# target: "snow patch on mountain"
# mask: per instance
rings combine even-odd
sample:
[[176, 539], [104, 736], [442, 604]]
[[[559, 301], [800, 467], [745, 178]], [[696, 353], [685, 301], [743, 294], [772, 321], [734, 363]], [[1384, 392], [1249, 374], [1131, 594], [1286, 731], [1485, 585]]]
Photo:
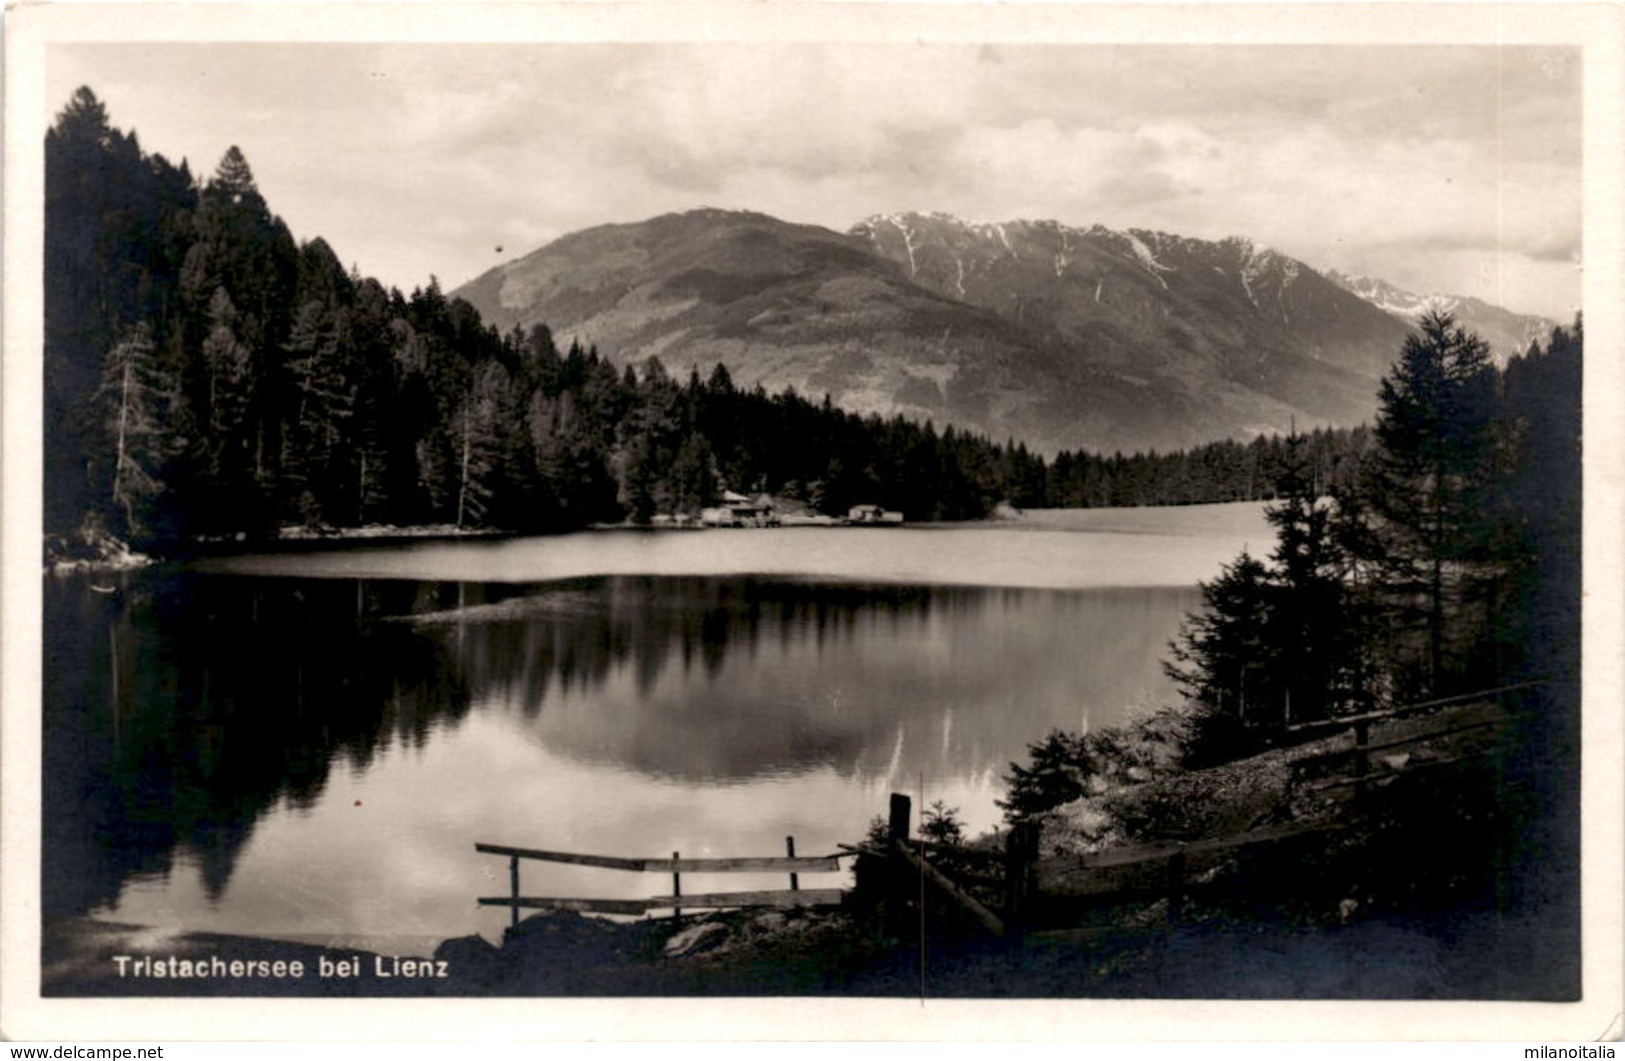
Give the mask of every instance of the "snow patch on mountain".
[[910, 277], [917, 276], [918, 272], [918, 267], [914, 251], [911, 229], [898, 218], [892, 218], [892, 223], [902, 235], [910, 266]]
[[1285, 319], [1285, 308], [1280, 303], [1280, 298], [1299, 275], [1300, 263], [1267, 247], [1262, 247], [1245, 237], [1231, 237], [1222, 242], [1227, 246], [1233, 248], [1240, 258], [1239, 276], [1245, 293], [1254, 306], [1260, 308], [1258, 295], [1265, 282], [1276, 279], [1278, 283], [1274, 295]]
[[1020, 258], [1011, 243], [1004, 223], [994, 222], [992, 223], [983, 223], [977, 226], [981, 231], [994, 233], [1013, 258]]
[[1533, 342], [1543, 340], [1554, 326], [1553, 322], [1543, 317], [1518, 314], [1473, 297], [1443, 294], [1420, 294], [1406, 290], [1379, 278], [1346, 275], [1334, 269], [1324, 273], [1328, 280], [1392, 316], [1414, 326], [1428, 312], [1448, 313], [1464, 328], [1486, 340], [1497, 357], [1504, 358], [1523, 351]]
[[1348, 276], [1332, 269], [1326, 275], [1328, 279], [1386, 312], [1414, 322], [1430, 311], [1455, 314], [1462, 308], [1462, 298], [1455, 296], [1436, 294], [1418, 294], [1404, 290], [1384, 280], [1363, 276]]
[[1161, 274], [1172, 270], [1158, 261], [1144, 241], [1132, 233], [1126, 233], [1126, 237], [1135, 256], [1143, 267], [1156, 278], [1164, 290], [1168, 290], [1168, 284]]

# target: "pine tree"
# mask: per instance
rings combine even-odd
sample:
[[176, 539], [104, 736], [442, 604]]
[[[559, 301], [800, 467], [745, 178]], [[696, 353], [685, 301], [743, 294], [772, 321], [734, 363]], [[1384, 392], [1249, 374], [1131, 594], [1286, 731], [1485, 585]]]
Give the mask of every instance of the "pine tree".
[[103, 444], [102, 457], [107, 470], [107, 501], [124, 535], [131, 541], [145, 542], [163, 528], [156, 527], [157, 503], [165, 488], [161, 477], [178, 446], [169, 429], [169, 416], [177, 397], [176, 381], [160, 360], [147, 325], [136, 326], [108, 350], [103, 366], [102, 380], [94, 399], [102, 414]]
[[167, 357], [172, 346], [168, 328], [176, 317], [170, 304], [187, 242], [195, 193], [186, 169], [172, 167], [161, 156], [145, 157], [134, 134], [125, 135], [109, 124], [107, 110], [90, 88], [80, 87], [45, 137], [44, 350], [45, 374], [45, 519], [48, 530], [69, 531], [87, 509], [101, 503], [104, 485], [88, 481], [84, 470], [99, 458], [100, 426], [92, 399], [100, 384], [105, 353], [143, 323], [153, 343]]
[[1460, 602], [1461, 577], [1467, 565], [1483, 558], [1484, 513], [1494, 487], [1496, 447], [1496, 376], [1485, 342], [1459, 328], [1449, 314], [1429, 313], [1407, 339], [1398, 362], [1382, 382], [1375, 434], [1379, 449], [1369, 464], [1362, 487], [1381, 552], [1372, 558], [1381, 566], [1386, 593], [1397, 617], [1425, 631], [1420, 691], [1437, 691], [1447, 680], [1447, 637], [1451, 608]]
[[1264, 564], [1245, 551], [1213, 581], [1201, 583], [1203, 609], [1185, 618], [1178, 640], [1169, 647], [1174, 661], [1164, 665], [1169, 676], [1183, 691], [1194, 707], [1188, 754], [1194, 765], [1226, 760], [1256, 745], [1256, 731], [1263, 723], [1278, 720], [1285, 693], [1276, 659], [1280, 646], [1271, 638], [1273, 593], [1270, 572]]
[[352, 506], [346, 502], [356, 475], [349, 468], [354, 456], [349, 425], [355, 412], [356, 398], [347, 312], [341, 308], [335, 310], [320, 301], [310, 301], [300, 309], [287, 344], [284, 365], [290, 379], [285, 391], [294, 403], [280, 429], [283, 447], [280, 464], [284, 480], [284, 502], [291, 502], [305, 522], [324, 522], [333, 515], [346, 522]]
[[460, 528], [483, 525], [493, 500], [501, 491], [500, 473], [502, 468], [500, 417], [509, 383], [506, 371], [494, 360], [476, 368], [470, 389], [454, 415], [453, 428], [457, 452], [455, 523]]
[[226, 197], [232, 204], [256, 211], [265, 210], [264, 200], [259, 193], [248, 162], [237, 145], [231, 145], [221, 159], [208, 188], [213, 195]]
[[1360, 630], [1346, 598], [1344, 580], [1347, 565], [1335, 532], [1336, 504], [1321, 491], [1322, 476], [1315, 469], [1310, 439], [1295, 434], [1287, 439], [1283, 474], [1276, 485], [1278, 500], [1266, 509], [1266, 517], [1278, 534], [1270, 571], [1272, 587], [1267, 632], [1283, 692], [1279, 718], [1283, 724], [1326, 717], [1359, 698], [1363, 687], [1359, 648]]
[[1503, 658], [1505, 679], [1569, 676], [1578, 672], [1580, 642], [1582, 469], [1581, 460], [1583, 325], [1578, 317], [1571, 328], [1554, 328], [1543, 347], [1537, 344], [1506, 366], [1503, 398], [1511, 452], [1503, 501], [1506, 539], [1501, 552], [1508, 582], [1498, 610], [1492, 613], [1491, 638]]
[[255, 379], [250, 350], [236, 335], [236, 310], [225, 287], [217, 287], [210, 301], [208, 313], [208, 330], [200, 351], [206, 384], [203, 393], [203, 411], [205, 438], [202, 473], [208, 486], [220, 488], [246, 474], [249, 468], [252, 440], [249, 414], [254, 402]]
[[710, 502], [716, 491], [717, 474], [710, 445], [703, 434], [696, 432], [688, 435], [683, 439], [672, 465], [671, 478], [674, 512], [695, 515]]
[[1004, 778], [1008, 798], [996, 802], [1004, 812], [1006, 820], [1012, 824], [1035, 819], [1084, 795], [1087, 778], [1087, 754], [1083, 737], [1053, 728], [1043, 740], [1028, 745], [1029, 765], [1010, 762], [1010, 771]]

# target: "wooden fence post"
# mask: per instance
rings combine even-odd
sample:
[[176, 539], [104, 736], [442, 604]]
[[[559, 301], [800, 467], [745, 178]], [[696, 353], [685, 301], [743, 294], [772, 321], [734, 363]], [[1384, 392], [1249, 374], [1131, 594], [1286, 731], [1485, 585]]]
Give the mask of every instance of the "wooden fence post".
[[1356, 721], [1354, 727], [1356, 750], [1354, 769], [1358, 781], [1355, 794], [1357, 799], [1364, 797], [1366, 790], [1365, 780], [1370, 770], [1370, 758], [1368, 748], [1370, 741], [1370, 719], [1363, 718]]
[[1167, 921], [1170, 927], [1177, 926], [1183, 918], [1184, 894], [1186, 867], [1186, 853], [1181, 850], [1175, 852], [1168, 860], [1166, 869], [1167, 909]]
[[923, 881], [916, 882], [910, 874], [903, 853], [910, 830], [912, 802], [908, 794], [892, 793], [890, 797], [887, 836], [887, 856], [885, 870], [884, 898], [885, 918], [889, 932], [900, 938], [905, 938], [908, 932], [919, 927], [917, 923], [911, 924], [906, 915], [908, 904], [916, 898], [911, 883], [923, 888]]
[[1013, 823], [1010, 831], [1006, 837], [1004, 866], [1005, 888], [1003, 915], [1006, 924], [1014, 926], [1022, 916], [1022, 897], [1021, 879], [1023, 872], [1021, 862], [1021, 831], [1023, 823]]
[[[795, 845], [793, 836], [786, 836], [786, 847], [787, 857], [791, 858], [795, 858]], [[792, 871], [789, 875], [790, 890], [795, 891], [799, 890], [798, 874]]]
[[510, 926], [517, 926], [519, 920], [520, 876], [520, 859], [513, 855], [510, 859], [510, 874], [511, 894], [514, 901], [510, 908], [511, 919]]
[[679, 851], [672, 851], [672, 875], [674, 903], [673, 912], [673, 920], [680, 920], [682, 913], [680, 904], [681, 894], [680, 874], [677, 869], [677, 865], [680, 855]]

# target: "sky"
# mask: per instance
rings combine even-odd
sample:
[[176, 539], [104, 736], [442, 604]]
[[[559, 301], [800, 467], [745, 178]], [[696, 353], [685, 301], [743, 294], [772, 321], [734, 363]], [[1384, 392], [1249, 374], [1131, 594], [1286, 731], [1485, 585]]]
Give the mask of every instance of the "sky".
[[242, 148], [268, 201], [300, 240], [322, 236], [345, 263], [407, 291], [435, 275], [447, 290], [571, 231], [700, 207], [747, 209], [843, 231], [874, 213], [943, 211], [971, 220], [1051, 219], [1079, 227], [1145, 228], [1201, 238], [1248, 237], [1321, 269], [1376, 276], [1417, 292], [1463, 294], [1567, 323], [1580, 304], [1582, 127], [1580, 51], [1573, 47], [1461, 45], [1207, 45], [810, 43], [284, 44], [53, 44], [46, 62], [46, 102], [53, 116], [81, 83], [93, 87], [119, 128], [136, 130], [144, 147], [207, 176], [231, 144]]

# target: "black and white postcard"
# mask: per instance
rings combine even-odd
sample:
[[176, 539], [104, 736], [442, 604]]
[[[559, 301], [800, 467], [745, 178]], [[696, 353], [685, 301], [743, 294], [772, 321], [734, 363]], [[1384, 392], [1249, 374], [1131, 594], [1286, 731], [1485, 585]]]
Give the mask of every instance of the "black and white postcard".
[[792, 4], [44, 5], [9, 10], [6, 57], [4, 1032], [9, 1036], [715, 1038], [1601, 1038], [1620, 1034], [1620, 349], [1621, 25], [1611, 5]]

